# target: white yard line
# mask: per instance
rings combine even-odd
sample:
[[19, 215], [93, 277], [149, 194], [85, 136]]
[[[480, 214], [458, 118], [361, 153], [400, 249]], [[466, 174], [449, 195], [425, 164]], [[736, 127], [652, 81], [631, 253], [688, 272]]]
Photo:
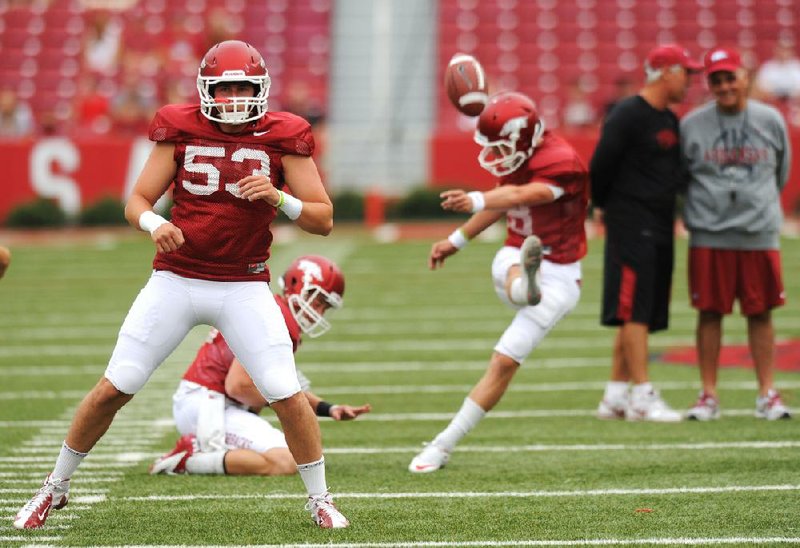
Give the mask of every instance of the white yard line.
[[[441, 384], [437, 385], [387, 385], [315, 386], [315, 391], [327, 395], [356, 394], [397, 394], [420, 393], [457, 393], [469, 391], [473, 386], [469, 384]], [[606, 381], [586, 381], [580, 382], [529, 383], [511, 384], [508, 392], [554, 392], [577, 391], [602, 391], [605, 387]], [[45, 400], [62, 399], [80, 399], [85, 395], [85, 391], [72, 390], [56, 391], [42, 390], [44, 391], [28, 391], [0, 392], [0, 400], [37, 399]], [[659, 390], [696, 390], [698, 385], [697, 381], [664, 381], [658, 383]], [[724, 381], [717, 384], [720, 390], [756, 390], [756, 381]], [[134, 401], [142, 402], [163, 401], [165, 396], [163, 391], [149, 391], [137, 396]], [[778, 389], [800, 389], [800, 380], [781, 380], [778, 384]]]
[[[541, 539], [500, 541], [492, 540], [464, 541], [437, 541], [348, 543], [247, 545], [251, 548], [413, 548], [458, 547], [462, 546], [475, 547], [560, 546], [604, 546], [637, 545], [692, 546], [749, 544], [757, 545], [766, 544], [800, 544], [800, 537], [679, 537], [675, 538], [665, 537], [654, 537], [652, 538], [630, 539], [619, 538], [597, 539], [545, 540]], [[99, 546], [95, 548], [221, 548], [226, 545], [128, 545], [123, 547], [115, 546]], [[35, 544], [22, 547], [27, 548], [43, 547]]]
[[[462, 338], [451, 337], [432, 339], [404, 338], [389, 340], [376, 339], [349, 341], [316, 341], [303, 352], [308, 353], [336, 353], [406, 351], [439, 351], [490, 350], [496, 344], [499, 333], [483, 338], [474, 337]], [[109, 344], [90, 345], [36, 344], [0, 346], [0, 358], [55, 356], [107, 356], [114, 347]], [[587, 348], [609, 350], [613, 344], [613, 336], [606, 332], [598, 330], [593, 336], [586, 335], [578, 337], [552, 335], [543, 342], [540, 351], [556, 349], [566, 349]], [[658, 349], [675, 346], [688, 346], [694, 344], [694, 337], [689, 334], [679, 336], [668, 336], [654, 337], [651, 343], [652, 349]], [[746, 342], [746, 335], [733, 333], [727, 344], [739, 344]]]
[[[538, 444], [515, 446], [474, 446], [466, 445], [457, 447], [456, 452], [465, 453], [485, 453], [542, 452], [554, 451], [565, 452], [614, 451], [650, 451], [699, 450], [704, 451], [726, 449], [760, 450], [791, 449], [800, 447], [800, 441], [793, 440], [781, 441], [772, 440], [743, 442], [739, 441], [724, 442], [641, 444], [574, 444], [570, 445], [548, 444]], [[125, 468], [137, 463], [158, 457], [162, 453], [152, 452], [119, 453], [115, 452], [98, 454], [93, 451], [91, 456], [96, 460], [103, 460], [102, 464], [95, 462], [96, 470], [116, 466]], [[353, 455], [368, 454], [412, 454], [420, 451], [420, 446], [397, 447], [326, 447], [325, 454]], [[2, 463], [17, 463], [15, 467], [23, 466], [30, 467], [40, 464], [49, 468], [54, 459], [47, 457], [0, 457], [0, 467], [4, 467]], [[83, 463], [81, 469], [85, 468], [88, 463]]]
[[[650, 451], [699, 450], [703, 451], [725, 449], [788, 449], [800, 447], [800, 441], [761, 441], [737, 442], [674, 443], [648, 444], [574, 444], [570, 445], [548, 444], [538, 444], [515, 446], [458, 446], [454, 451], [460, 453], [500, 453], [523, 452], [546, 452], [550, 451], [571, 452], [612, 451]], [[325, 454], [382, 454], [415, 453], [421, 449], [419, 445], [409, 447], [329, 447], [325, 449]]]
[[0, 542], [30, 542], [31, 540], [35, 540], [41, 542], [55, 542], [60, 541], [62, 537], [58, 536], [40, 536], [36, 537], [15, 535], [0, 535]]
[[[723, 486], [625, 489], [604, 489], [545, 491], [461, 492], [407, 492], [389, 493], [383, 492], [365, 493], [336, 493], [336, 499], [394, 499], [435, 498], [447, 499], [454, 498], [545, 498], [617, 496], [707, 494], [750, 492], [795, 491], [800, 490], [800, 485], [743, 485], [741, 486]], [[118, 500], [144, 502], [189, 501], [208, 499], [212, 500], [282, 500], [303, 498], [298, 494], [274, 493], [252, 494], [220, 494], [160, 495], [122, 497]]]

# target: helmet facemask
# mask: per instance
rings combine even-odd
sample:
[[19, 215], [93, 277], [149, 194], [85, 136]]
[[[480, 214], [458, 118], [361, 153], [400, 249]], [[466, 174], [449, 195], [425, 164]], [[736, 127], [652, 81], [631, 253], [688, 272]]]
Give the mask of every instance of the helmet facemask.
[[542, 121], [538, 122], [534, 128], [529, 147], [525, 147], [520, 141], [522, 129], [527, 128], [528, 116], [521, 116], [512, 119], [505, 123], [500, 133], [500, 139], [492, 140], [477, 129], [474, 135], [474, 141], [483, 147], [478, 158], [480, 165], [495, 176], [501, 177], [516, 171], [526, 161], [531, 157], [544, 131], [544, 125]]
[[329, 292], [316, 284], [305, 284], [299, 293], [288, 295], [287, 300], [291, 313], [304, 333], [310, 337], [315, 338], [327, 332], [331, 327], [330, 322], [322, 316], [327, 309], [339, 309], [342, 305], [342, 297], [336, 293]]
[[[259, 77], [247, 77], [242, 70], [225, 71], [221, 77], [205, 77], [198, 75], [197, 86], [201, 101], [201, 110], [208, 119], [225, 124], [242, 124], [257, 120], [267, 112], [268, 104], [267, 100], [271, 81], [267, 73]], [[255, 92], [253, 97], [240, 97], [214, 98], [214, 88], [221, 83], [240, 83], [245, 82], [253, 86]]]

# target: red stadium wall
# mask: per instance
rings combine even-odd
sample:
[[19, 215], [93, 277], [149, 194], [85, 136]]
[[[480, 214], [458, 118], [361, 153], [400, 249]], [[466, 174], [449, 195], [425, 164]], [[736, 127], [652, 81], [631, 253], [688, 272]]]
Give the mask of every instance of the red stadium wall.
[[[472, 135], [463, 133], [441, 133], [433, 136], [430, 142], [430, 180], [432, 185], [443, 187], [466, 187], [485, 190], [493, 187], [496, 179], [478, 165], [477, 158], [479, 147], [472, 140]], [[782, 204], [784, 211], [788, 214], [800, 212], [800, 128], [790, 130], [793, 146], [790, 179], [782, 194]], [[588, 165], [598, 137], [597, 131], [573, 132], [572, 133], [562, 132]]]
[[[14, 207], [39, 197], [54, 198], [69, 213], [76, 213], [82, 208], [108, 196], [122, 199], [126, 197], [142, 166], [152, 145], [147, 139], [106, 138], [92, 139], [47, 138], [47, 139], [0, 142], [0, 160], [7, 170], [3, 178], [3, 191], [0, 195], [0, 224]], [[444, 187], [459, 186], [482, 189], [492, 188], [495, 180], [477, 164], [478, 146], [472, 142], [470, 134], [454, 133], [442, 133], [433, 136], [430, 142], [430, 181], [433, 186]], [[800, 144], [800, 129], [793, 131], [792, 139], [796, 149], [793, 153], [792, 177], [782, 195], [783, 208], [787, 213], [796, 212], [800, 207]], [[596, 132], [565, 134], [587, 163], [597, 140]]]
[[87, 139], [48, 138], [46, 139], [0, 142], [0, 161], [8, 170], [3, 178], [3, 191], [0, 197], [0, 223], [14, 207], [39, 197], [56, 199], [64, 210], [72, 214], [104, 197], [124, 198], [131, 187], [152, 145], [147, 139], [129, 139], [119, 138]]

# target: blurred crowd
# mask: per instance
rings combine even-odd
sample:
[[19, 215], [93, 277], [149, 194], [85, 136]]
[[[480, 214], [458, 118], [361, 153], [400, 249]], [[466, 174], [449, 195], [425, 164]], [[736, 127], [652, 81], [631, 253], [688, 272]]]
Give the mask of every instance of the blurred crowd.
[[[219, 8], [206, 13], [201, 21], [175, 16], [158, 34], [144, 27], [147, 23], [144, 18], [122, 19], [118, 12], [103, 10], [89, 11], [79, 57], [80, 65], [75, 92], [67, 106], [62, 102], [33, 113], [30, 105], [20, 98], [9, 83], [0, 83], [0, 137], [15, 138], [34, 135], [143, 135], [155, 110], [163, 104], [196, 101], [195, 79], [198, 61], [211, 45], [223, 40], [237, 38], [243, 26], [242, 17]], [[775, 46], [773, 56], [752, 69], [755, 75], [751, 96], [774, 105], [782, 112], [790, 126], [800, 127], [800, 62], [793, 42], [779, 39]], [[566, 85], [558, 119], [550, 122], [564, 129], [597, 129], [610, 108], [620, 99], [634, 93], [641, 75], [633, 72], [616, 77], [614, 97], [599, 97], [591, 93], [590, 79], [578, 78]], [[324, 106], [313, 102], [303, 81], [287, 82], [282, 104], [270, 99], [271, 110], [287, 110], [306, 117], [314, 125], [323, 120]], [[690, 95], [690, 102], [680, 107], [679, 114], [711, 99], [706, 91]]]
[[[74, 84], [76, 88], [70, 102], [55, 101], [34, 114], [31, 105], [19, 97], [11, 83], [0, 83], [0, 137], [15, 138], [38, 135], [102, 136], [109, 134], [125, 136], [144, 135], [155, 111], [163, 104], [197, 102], [196, 76], [200, 59], [213, 44], [238, 37], [243, 25], [242, 18], [221, 8], [206, 13], [203, 21], [175, 16], [163, 30], [157, 33], [145, 29], [146, 20], [138, 18], [123, 20], [118, 12], [103, 10], [88, 12], [79, 56], [80, 68]], [[323, 120], [323, 109], [312, 100], [305, 83], [298, 81], [286, 85], [283, 105], [271, 100], [269, 108], [292, 111], [305, 117], [314, 125]]]
[[[772, 57], [757, 66], [751, 68], [752, 72], [750, 96], [774, 106], [782, 112], [789, 126], [800, 127], [800, 61], [793, 42], [786, 40], [780, 40], [775, 43]], [[588, 86], [580, 78], [571, 83], [564, 105], [560, 122], [563, 129], [597, 128], [605, 116], [618, 100], [636, 93], [636, 83], [641, 75], [634, 73], [619, 75], [615, 81], [615, 93], [613, 97], [601, 98], [593, 97], [587, 90]], [[681, 114], [712, 99], [706, 85], [703, 81], [703, 93], [693, 93], [687, 103], [675, 107]]]

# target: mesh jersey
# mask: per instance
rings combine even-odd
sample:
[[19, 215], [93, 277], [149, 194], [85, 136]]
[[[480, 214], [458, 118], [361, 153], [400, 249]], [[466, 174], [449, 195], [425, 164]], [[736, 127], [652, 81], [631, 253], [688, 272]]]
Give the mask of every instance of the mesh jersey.
[[588, 206], [589, 180], [587, 169], [573, 148], [562, 138], [548, 131], [528, 162], [512, 173], [500, 178], [499, 185], [521, 185], [536, 181], [560, 187], [565, 193], [555, 202], [533, 206], [519, 206], [507, 211], [507, 235], [505, 245], [519, 247], [527, 236], [535, 234], [542, 240], [546, 260], [562, 264], [575, 262], [581, 259], [587, 252], [586, 234], [584, 225]]
[[[199, 384], [220, 393], [225, 393], [225, 379], [235, 357], [219, 330], [212, 329], [206, 341], [200, 348], [194, 360], [183, 375], [182, 379]], [[300, 343], [301, 330], [291, 313], [284, 297], [276, 295], [275, 299], [283, 313], [295, 353]], [[298, 371], [301, 386], [305, 391], [310, 383]]]
[[270, 112], [235, 135], [226, 134], [201, 114], [199, 105], [167, 105], [158, 111], [151, 122], [149, 133], [151, 141], [175, 143], [176, 174], [172, 183], [174, 204], [171, 211], [171, 222], [182, 230], [186, 242], [179, 250], [169, 253], [157, 253], [153, 265], [156, 270], [167, 270], [186, 277], [220, 281], [270, 280], [270, 275], [266, 264], [272, 239], [270, 227], [277, 210], [262, 200], [250, 202], [241, 198], [235, 182], [246, 176], [258, 173], [266, 174], [276, 188], [283, 188], [285, 182], [281, 159], [285, 155], [311, 156], [315, 147], [309, 124], [303, 119], [290, 113]]

